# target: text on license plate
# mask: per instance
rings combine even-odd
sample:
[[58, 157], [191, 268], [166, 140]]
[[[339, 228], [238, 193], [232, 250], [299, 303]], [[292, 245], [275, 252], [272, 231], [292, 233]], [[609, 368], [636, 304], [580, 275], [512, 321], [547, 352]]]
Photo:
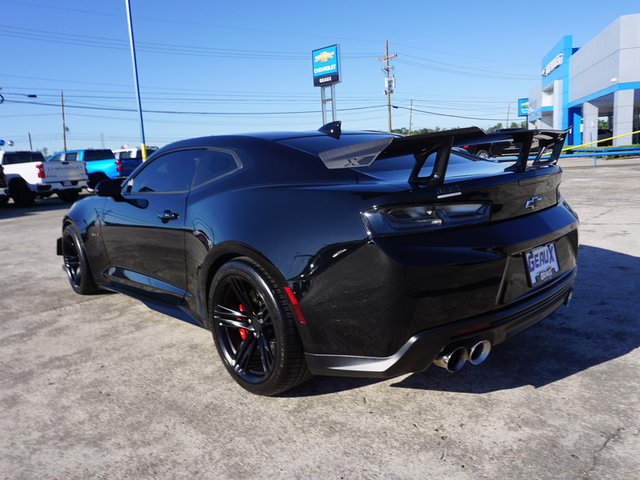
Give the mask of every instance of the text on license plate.
[[545, 281], [560, 271], [556, 254], [555, 245], [552, 243], [535, 248], [529, 251], [525, 252], [525, 259], [531, 283], [532, 286], [539, 282]]

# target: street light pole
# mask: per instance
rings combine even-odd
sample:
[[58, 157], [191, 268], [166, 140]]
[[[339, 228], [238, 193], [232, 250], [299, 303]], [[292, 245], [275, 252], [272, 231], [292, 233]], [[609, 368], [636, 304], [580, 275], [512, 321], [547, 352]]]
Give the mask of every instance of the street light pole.
[[127, 16], [129, 33], [130, 43], [134, 77], [140, 122], [141, 144], [142, 162], [146, 161], [147, 154], [146, 152], [145, 137], [142, 111], [138, 78], [137, 65], [132, 20], [130, 4], [130, 0], [125, 0], [126, 4]]

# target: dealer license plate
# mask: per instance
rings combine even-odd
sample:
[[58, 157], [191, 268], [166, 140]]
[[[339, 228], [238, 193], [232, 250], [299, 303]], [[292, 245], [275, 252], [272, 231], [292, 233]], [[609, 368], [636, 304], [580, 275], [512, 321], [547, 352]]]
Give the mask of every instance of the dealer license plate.
[[556, 254], [555, 245], [551, 243], [546, 245], [535, 248], [529, 251], [525, 252], [525, 258], [530, 280], [532, 286], [538, 283], [543, 282], [552, 277], [560, 271]]
[[69, 181], [63, 181], [63, 186], [71, 186], [71, 182]]

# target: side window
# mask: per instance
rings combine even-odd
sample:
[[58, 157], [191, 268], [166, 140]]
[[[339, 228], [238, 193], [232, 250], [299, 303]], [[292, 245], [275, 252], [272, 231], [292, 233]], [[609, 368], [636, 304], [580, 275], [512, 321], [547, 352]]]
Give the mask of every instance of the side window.
[[194, 188], [205, 183], [237, 170], [240, 166], [234, 155], [229, 152], [214, 150], [208, 150], [201, 162], [194, 183]]
[[123, 152], [119, 152], [119, 154], [116, 154], [117, 158], [122, 159], [120, 160], [130, 159], [131, 157], [131, 152], [129, 151], [121, 151]]
[[142, 169], [137, 175], [128, 182], [127, 192], [176, 192], [189, 191], [200, 159], [206, 151], [203, 149], [189, 149], [171, 152], [156, 158]]
[[59, 153], [49, 158], [47, 161], [60, 161], [61, 159], [61, 153]]
[[77, 152], [74, 152], [70, 153], [66, 153], [64, 159], [66, 161], [76, 161], [77, 159], [78, 154]]

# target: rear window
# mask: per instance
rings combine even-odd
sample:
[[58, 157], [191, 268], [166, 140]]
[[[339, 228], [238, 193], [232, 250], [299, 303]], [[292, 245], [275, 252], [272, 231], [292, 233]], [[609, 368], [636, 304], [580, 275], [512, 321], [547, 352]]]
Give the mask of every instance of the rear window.
[[44, 156], [39, 152], [5, 152], [3, 159], [3, 164], [14, 164], [34, 162], [44, 162]]
[[109, 159], [115, 159], [114, 153], [110, 150], [107, 149], [103, 150], [88, 150], [84, 152], [83, 161], [93, 161]]
[[[355, 134], [353, 135], [343, 135], [338, 139], [328, 136], [301, 137], [289, 139], [280, 140], [279, 143], [316, 155], [323, 151], [342, 147], [359, 143], [369, 142], [376, 139], [388, 137], [390, 135], [378, 134]], [[356, 168], [356, 170], [360, 170], [367, 173], [371, 173], [387, 171], [406, 170], [411, 170], [415, 164], [415, 157], [412, 155], [403, 155], [380, 159], [369, 166]], [[468, 155], [458, 149], [454, 149], [451, 153], [449, 162], [453, 164], [464, 163], [470, 160], [476, 161], [480, 159]], [[434, 153], [429, 156], [421, 170], [421, 175], [428, 175], [428, 172], [433, 169], [436, 155]]]
[[359, 143], [369, 142], [381, 138], [389, 137], [389, 135], [375, 134], [344, 134], [338, 139], [326, 135], [322, 135], [306, 137], [301, 137], [279, 140], [278, 142], [285, 145], [316, 155], [324, 151], [347, 146]]

